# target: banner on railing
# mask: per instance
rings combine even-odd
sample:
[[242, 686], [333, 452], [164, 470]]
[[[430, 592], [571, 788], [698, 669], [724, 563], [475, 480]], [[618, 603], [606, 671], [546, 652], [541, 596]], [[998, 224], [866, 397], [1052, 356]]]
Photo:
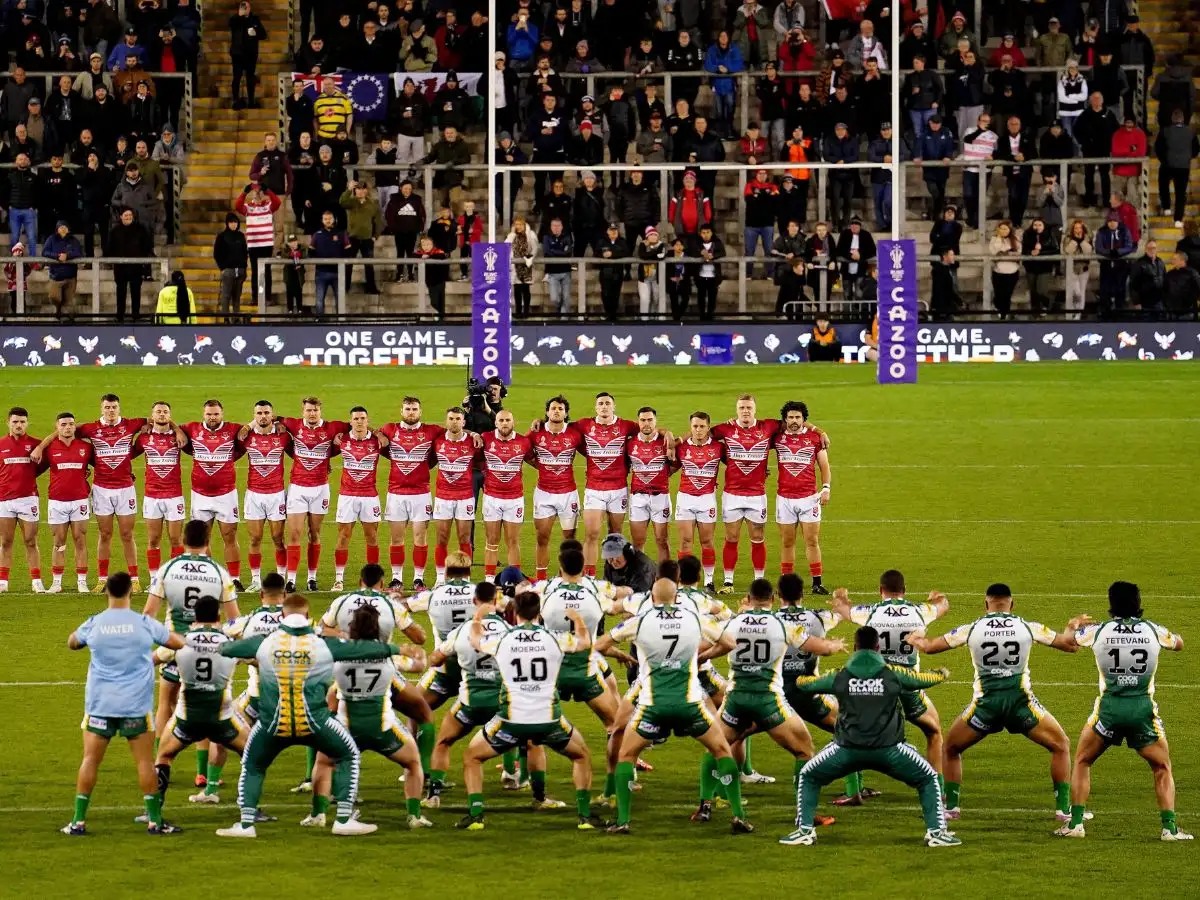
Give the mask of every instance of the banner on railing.
[[[404, 82], [411, 77], [420, 91], [427, 100], [431, 101], [436, 93], [445, 83], [446, 73], [422, 72], [397, 72], [392, 74], [395, 95], [402, 93]], [[459, 82], [459, 87], [469, 95], [474, 95], [478, 93], [478, 86], [482, 76], [481, 72], [456, 72]]]
[[512, 383], [510, 350], [512, 345], [511, 310], [511, 244], [478, 242], [472, 245], [472, 370], [475, 377], [482, 381], [497, 376], [506, 384]]
[[305, 94], [314, 100], [319, 96], [323, 82], [327, 79], [332, 80], [337, 87], [350, 100], [356, 120], [379, 121], [386, 118], [390, 93], [387, 74], [338, 72], [318, 75], [300, 73], [292, 73], [292, 79], [301, 81], [305, 87]]
[[878, 382], [882, 384], [913, 383], [917, 382], [918, 307], [916, 263], [918, 259], [915, 239], [892, 240], [882, 239], [878, 246], [878, 313], [879, 335]]

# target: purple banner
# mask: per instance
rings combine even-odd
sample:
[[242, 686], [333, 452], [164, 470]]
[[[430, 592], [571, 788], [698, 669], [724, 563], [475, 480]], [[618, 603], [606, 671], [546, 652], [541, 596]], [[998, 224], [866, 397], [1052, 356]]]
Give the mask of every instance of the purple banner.
[[917, 381], [918, 308], [916, 264], [917, 258], [916, 241], [911, 239], [885, 240], [878, 242], [878, 312], [879, 336], [878, 383], [883, 384], [913, 383]]
[[507, 243], [478, 242], [472, 245], [472, 356], [474, 377], [483, 380], [497, 376], [506, 384], [511, 384], [511, 270], [510, 266], [511, 248]]

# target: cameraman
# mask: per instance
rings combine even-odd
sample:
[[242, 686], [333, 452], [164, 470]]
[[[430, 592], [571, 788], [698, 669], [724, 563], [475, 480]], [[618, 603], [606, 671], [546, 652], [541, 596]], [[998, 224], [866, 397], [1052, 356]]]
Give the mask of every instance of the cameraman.
[[[465, 429], [480, 436], [495, 430], [495, 419], [497, 414], [503, 407], [503, 401], [509, 391], [499, 376], [493, 376], [483, 383], [472, 377], [467, 380], [467, 394], [463, 402], [463, 407], [466, 412]], [[484, 481], [483, 466], [475, 468], [473, 476], [473, 490], [476, 510], [479, 508], [479, 501]], [[472, 527], [472, 545], [474, 545], [474, 521]]]

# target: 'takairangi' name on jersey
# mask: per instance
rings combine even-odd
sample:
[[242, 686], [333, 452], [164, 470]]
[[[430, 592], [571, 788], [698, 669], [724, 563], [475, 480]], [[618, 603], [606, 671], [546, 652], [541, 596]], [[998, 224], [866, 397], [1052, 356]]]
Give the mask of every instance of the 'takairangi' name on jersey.
[[195, 620], [194, 608], [197, 601], [204, 596], [214, 596], [222, 603], [236, 599], [232, 578], [224, 566], [206, 555], [185, 553], [163, 564], [154, 575], [151, 583], [150, 594], [164, 599], [173, 630], [181, 633], [187, 630]]

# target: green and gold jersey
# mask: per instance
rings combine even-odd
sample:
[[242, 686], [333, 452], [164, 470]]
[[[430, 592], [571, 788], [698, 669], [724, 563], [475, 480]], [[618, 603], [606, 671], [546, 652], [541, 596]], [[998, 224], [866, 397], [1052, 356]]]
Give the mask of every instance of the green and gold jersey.
[[540, 625], [527, 623], [487, 635], [480, 643], [480, 651], [494, 658], [502, 680], [499, 695], [500, 718], [506, 721], [522, 724], [543, 724], [556, 721], [560, 716], [557, 682], [565, 653], [579, 652], [579, 642], [571, 632], [557, 634]]
[[1092, 647], [1099, 672], [1099, 689], [1102, 694], [1119, 698], [1152, 697], [1155, 689], [1155, 677], [1161, 649], [1175, 649], [1180, 638], [1165, 627], [1142, 618], [1126, 618], [1088, 625], [1076, 631], [1076, 641], [1081, 647]]
[[387, 593], [366, 589], [359, 589], [339, 596], [333, 602], [321, 620], [322, 627], [335, 628], [343, 634], [348, 634], [355, 611], [362, 605], [371, 605], [379, 612], [380, 634], [383, 639], [391, 640], [397, 630], [404, 631], [413, 624], [412, 617], [405, 605], [394, 600]]
[[[794, 605], [784, 605], [776, 613], [784, 623], [802, 628], [808, 635], [823, 638], [841, 622], [841, 617], [831, 610], [816, 610]], [[819, 674], [819, 657], [797, 646], [789, 646], [784, 655], [782, 669], [785, 686], [793, 685], [798, 676], [813, 676]]]
[[181, 688], [175, 712], [177, 718], [187, 722], [218, 721], [232, 717], [232, 677], [236, 667], [236, 660], [220, 655], [220, 647], [232, 639], [216, 626], [205, 626], [188, 630], [183, 636], [185, 645], [177, 651], [160, 646], [154, 653], [159, 662], [175, 662], [180, 678]]
[[[589, 634], [595, 635], [601, 625], [603, 617], [613, 611], [612, 593], [600, 587], [608, 583], [585, 579], [578, 582], [569, 582], [562, 579], [553, 579], [548, 582], [542, 595], [541, 614], [544, 626], [557, 635], [574, 633], [574, 625], [566, 615], [567, 610], [575, 610], [586, 624]], [[585, 675], [595, 675], [598, 671], [598, 665], [590, 649], [569, 653], [562, 663], [562, 674], [567, 678]]]
[[[283, 617], [282, 605], [268, 605], [259, 607], [245, 615], [241, 616], [225, 627], [225, 633], [234, 639], [250, 637], [265, 636], [278, 629]], [[255, 699], [259, 697], [258, 683], [258, 672], [256, 667], [248, 665], [246, 694]]]
[[985, 692], [1011, 688], [1020, 688], [1026, 691], [1032, 691], [1028, 665], [1034, 643], [1049, 645], [1055, 640], [1056, 633], [1040, 623], [1025, 620], [1013, 614], [989, 614], [973, 622], [955, 628], [945, 634], [945, 640], [952, 649], [966, 645], [970, 652], [975, 672], [974, 689], [976, 699]]
[[935, 605], [914, 603], [901, 598], [871, 604], [857, 605], [851, 608], [850, 620], [859, 626], [870, 625], [879, 633], [881, 655], [890, 664], [919, 669], [919, 652], [904, 639], [911, 632], [923, 629], [938, 618], [938, 609]]
[[705, 696], [697, 678], [699, 667], [697, 655], [704, 640], [716, 641], [721, 631], [715, 624], [708, 624], [697, 614], [681, 606], [667, 605], [650, 607], [638, 615], [624, 621], [609, 632], [611, 638], [618, 642], [632, 641], [636, 647], [639, 663], [639, 704], [643, 706], [668, 706], [702, 702]]
[[168, 618], [173, 631], [180, 633], [187, 631], [195, 619], [194, 612], [195, 603], [201, 596], [213, 596], [223, 603], [237, 599], [232, 578], [224, 567], [207, 555], [186, 553], [168, 561], [159, 568], [152, 578], [150, 595], [164, 599]]
[[[460, 666], [463, 676], [459, 683], [458, 699], [465, 705], [483, 707], [499, 705], [500, 678], [498, 665], [494, 657], [476, 650], [470, 643], [471, 621], [458, 626], [438, 645], [437, 650], [449, 659], [455, 659]], [[481, 642], [487, 644], [498, 640], [510, 627], [500, 616], [492, 614], [480, 620], [483, 630]]]
[[408, 607], [413, 612], [427, 612], [435, 635], [435, 644], [442, 641], [458, 626], [470, 620], [474, 615], [474, 600], [475, 586], [470, 580], [448, 580], [429, 590], [418, 593], [408, 601]]
[[353, 733], [375, 733], [385, 730], [387, 717], [392, 712], [391, 689], [399, 677], [398, 672], [412, 671], [413, 662], [401, 654], [385, 659], [355, 659], [335, 662], [333, 666], [333, 677], [338, 689], [338, 697], [347, 722]]
[[783, 689], [782, 668], [783, 661], [788, 648], [801, 648], [809, 638], [802, 625], [786, 621], [769, 610], [740, 612], [727, 621], [721, 635], [727, 635], [735, 641], [735, 647], [729, 657], [729, 669], [731, 680], [730, 693], [744, 693], [777, 692]]

